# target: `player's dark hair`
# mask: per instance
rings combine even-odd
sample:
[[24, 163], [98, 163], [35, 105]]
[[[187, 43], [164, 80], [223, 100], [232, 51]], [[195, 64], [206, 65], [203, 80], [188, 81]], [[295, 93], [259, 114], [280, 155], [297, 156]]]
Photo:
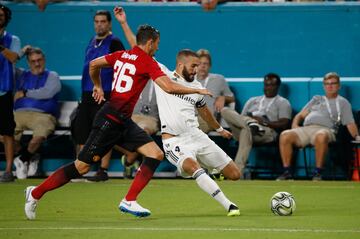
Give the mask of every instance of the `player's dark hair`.
[[112, 19], [111, 17], [111, 13], [107, 10], [99, 10], [97, 11], [96, 12], [94, 16], [94, 20], [95, 18], [95, 17], [99, 15], [103, 15], [106, 16], [107, 19], [110, 23]]
[[148, 40], [152, 39], [153, 41], [157, 40], [160, 36], [160, 32], [155, 28], [147, 24], [145, 24], [139, 26], [136, 36], [136, 41], [138, 45], [145, 45]]
[[197, 57], [199, 57], [198, 54], [190, 49], [183, 49], [179, 51], [177, 55], [176, 60], [178, 62], [182, 59], [190, 56]]
[[279, 86], [281, 85], [281, 79], [279, 75], [275, 73], [269, 73], [264, 76], [264, 81], [270, 79], [276, 79], [276, 83], [278, 87]]
[[11, 11], [8, 7], [2, 4], [0, 4], [0, 9], [3, 10], [3, 11], [5, 15], [5, 24], [4, 22], [5, 27], [7, 26], [11, 19], [12, 12]]

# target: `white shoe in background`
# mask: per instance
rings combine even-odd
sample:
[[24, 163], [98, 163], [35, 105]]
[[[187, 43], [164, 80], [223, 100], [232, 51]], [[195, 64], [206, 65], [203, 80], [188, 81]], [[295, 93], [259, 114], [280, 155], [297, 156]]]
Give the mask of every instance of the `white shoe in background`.
[[27, 174], [28, 177], [35, 176], [38, 170], [38, 167], [40, 159], [40, 154], [35, 154], [31, 159], [29, 163]]
[[20, 156], [17, 156], [14, 160], [14, 164], [16, 168], [16, 177], [19, 179], [25, 179], [27, 178], [28, 168], [28, 162], [23, 162], [20, 158]]

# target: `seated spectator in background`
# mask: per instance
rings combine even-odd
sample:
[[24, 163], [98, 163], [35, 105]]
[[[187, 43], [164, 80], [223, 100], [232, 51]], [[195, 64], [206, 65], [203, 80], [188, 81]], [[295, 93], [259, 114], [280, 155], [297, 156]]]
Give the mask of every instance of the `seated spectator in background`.
[[[213, 93], [213, 97], [205, 96], [205, 100], [208, 107], [213, 114], [217, 121], [221, 123], [222, 127], [229, 128], [225, 121], [221, 120], [221, 116], [220, 111], [226, 106], [232, 103], [235, 103], [235, 99], [233, 94], [230, 89], [227, 82], [223, 76], [218, 74], [209, 73], [212, 65], [211, 56], [208, 50], [201, 49], [196, 52], [199, 56], [200, 64], [198, 67], [196, 77], [195, 79], [199, 81], [203, 87], [207, 88], [211, 92]], [[213, 129], [198, 115], [199, 127], [203, 132], [207, 133]]]
[[[39, 159], [34, 156], [44, 140], [54, 131], [56, 124], [56, 117], [58, 113], [58, 103], [56, 95], [61, 91], [61, 85], [59, 77], [56, 72], [45, 69], [45, 56], [40, 48], [34, 48], [26, 46], [24, 51], [27, 57], [27, 60], [30, 70], [21, 70], [16, 80], [17, 84], [17, 90], [14, 97], [14, 113], [16, 125], [15, 134], [15, 146], [20, 155], [14, 159], [14, 164], [16, 168], [16, 175], [18, 179], [24, 179], [28, 176], [32, 176], [36, 173]], [[33, 135], [27, 147], [21, 148], [20, 143], [20, 139], [24, 130], [33, 130]]]
[[15, 180], [12, 172], [12, 166], [14, 155], [14, 134], [15, 124], [13, 110], [14, 68], [15, 64], [19, 57], [21, 45], [19, 38], [6, 31], [6, 27], [11, 19], [11, 10], [7, 7], [1, 4], [0, 5], [0, 114], [1, 118], [0, 123], [0, 135], [3, 135], [2, 141], [4, 144], [4, 149], [6, 161], [6, 166], [4, 174], [0, 177], [0, 182], [11, 182]]
[[235, 140], [239, 141], [239, 147], [235, 158], [235, 162], [243, 174], [253, 142], [260, 144], [270, 143], [276, 141], [279, 131], [287, 128], [290, 123], [292, 110], [289, 101], [278, 94], [281, 83], [281, 78], [276, 74], [270, 73], [264, 76], [264, 95], [250, 98], [246, 103], [241, 114], [237, 113], [236, 111], [225, 107], [221, 112], [222, 116], [229, 125], [232, 131]]
[[38, 7], [39, 10], [41, 11], [45, 11], [46, 8], [49, 3], [56, 3], [65, 2], [69, 0], [15, 0], [15, 2], [31, 2], [35, 3]]
[[[292, 179], [293, 177], [290, 166], [294, 147], [302, 148], [310, 144], [315, 147], [316, 166], [312, 180], [322, 180], [322, 170], [326, 154], [328, 150], [328, 144], [336, 141], [336, 134], [340, 125], [345, 125], [353, 138], [360, 139], [358, 129], [354, 121], [350, 103], [343, 97], [339, 95], [340, 85], [340, 78], [337, 73], [331, 72], [324, 76], [323, 85], [326, 96], [314, 96], [295, 117], [292, 124], [292, 129], [282, 132], [280, 136], [280, 151], [284, 169], [284, 173], [278, 177], [278, 180]], [[303, 127], [299, 126], [303, 121]]]

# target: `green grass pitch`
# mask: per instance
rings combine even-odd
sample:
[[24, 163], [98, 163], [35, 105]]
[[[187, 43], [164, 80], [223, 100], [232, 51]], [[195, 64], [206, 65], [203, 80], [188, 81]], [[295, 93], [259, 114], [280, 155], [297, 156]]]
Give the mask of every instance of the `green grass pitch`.
[[[34, 222], [26, 220], [23, 212], [24, 202], [24, 195], [23, 191], [26, 186], [39, 184], [41, 180], [25, 180], [7, 184], [0, 184], [0, 239], [23, 238], [46, 239], [65, 238], [87, 239], [98, 238], [127, 238], [158, 239], [165, 238], [178, 239], [245, 238], [249, 239], [266, 238], [317, 238], [360, 238], [360, 184], [355, 182], [345, 182], [325, 181], [321, 182], [299, 181], [278, 182], [274, 181], [224, 181], [218, 182], [221, 188], [229, 198], [241, 208], [241, 216], [230, 218], [226, 216], [226, 211], [214, 200], [198, 188], [194, 180], [169, 179], [153, 179], [137, 201], [143, 206], [152, 210], [152, 215], [147, 218], [136, 218], [130, 215], [120, 213], [117, 207], [119, 202], [126, 193], [131, 180], [114, 179], [104, 183], [71, 183], [57, 190], [50, 192], [43, 197], [38, 206], [37, 213], [37, 218]], [[297, 209], [294, 215], [286, 217], [275, 216], [270, 212], [269, 201], [272, 195], [279, 191], [287, 191], [293, 194], [297, 205]]]

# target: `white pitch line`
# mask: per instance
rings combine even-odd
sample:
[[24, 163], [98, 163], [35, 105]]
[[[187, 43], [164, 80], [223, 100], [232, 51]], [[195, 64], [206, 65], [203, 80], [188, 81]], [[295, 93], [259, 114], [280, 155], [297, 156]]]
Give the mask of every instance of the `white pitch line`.
[[15, 228], [0, 228], [0, 231], [13, 230], [73, 230], [117, 230], [140, 231], [221, 231], [219, 232], [228, 231], [238, 231], [261, 232], [271, 232], [275, 233], [279, 232], [292, 233], [304, 232], [307, 233], [360, 233], [360, 229], [348, 229], [350, 230], [342, 229], [337, 230], [319, 229], [300, 229], [278, 228], [143, 228], [135, 227], [137, 228], [127, 227], [28, 227], [19, 227]]

